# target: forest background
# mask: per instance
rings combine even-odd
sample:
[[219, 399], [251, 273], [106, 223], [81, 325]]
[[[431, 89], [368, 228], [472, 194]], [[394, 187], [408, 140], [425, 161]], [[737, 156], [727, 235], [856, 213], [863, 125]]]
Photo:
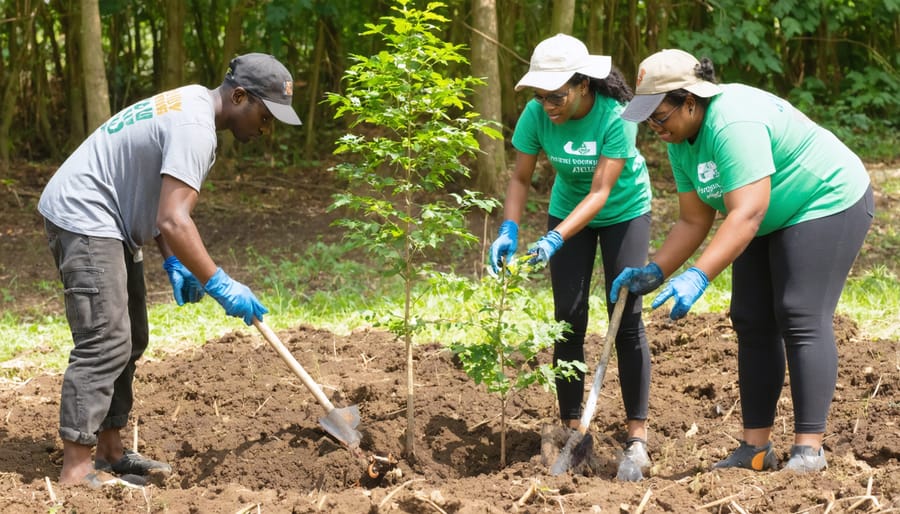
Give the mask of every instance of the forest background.
[[[355, 55], [375, 55], [383, 40], [359, 37], [365, 26], [390, 13], [393, 3], [380, 0], [0, 0], [0, 179], [10, 188], [10, 181], [3, 174], [14, 160], [60, 163], [90, 132], [111, 114], [153, 93], [192, 82], [214, 87], [220, 83], [230, 57], [254, 50], [274, 54], [291, 70], [296, 82], [294, 106], [305, 123], [300, 130], [281, 130], [263, 144], [242, 150], [242, 155], [276, 155], [279, 164], [289, 167], [311, 166], [333, 150], [335, 140], [347, 130], [324, 99], [327, 92], [342, 92], [341, 78]], [[632, 85], [638, 62], [660, 48], [680, 48], [712, 59], [722, 82], [741, 82], [766, 89], [787, 99], [838, 135], [866, 160], [894, 161], [898, 155], [898, 121], [900, 117], [900, 0], [555, 0], [447, 0], [442, 11], [451, 20], [441, 38], [450, 43], [463, 45], [471, 64], [459, 64], [458, 74], [484, 77], [487, 84], [473, 90], [473, 109], [485, 118], [499, 122], [508, 136], [530, 92], [515, 93], [513, 85], [526, 72], [531, 51], [540, 40], [561, 31], [584, 40], [592, 53], [608, 54]], [[508, 137], [501, 141], [482, 139], [483, 152], [473, 167], [472, 185], [482, 192], [501, 192], [507, 170]], [[225, 134], [221, 155], [230, 156], [232, 143]], [[657, 141], [642, 130], [642, 145], [660, 145]], [[663, 165], [654, 173], [669, 173]]]
[[[249, 501], [275, 512], [320, 511], [344, 512], [373, 511], [392, 497], [421, 513], [423, 488], [444, 490], [452, 505], [490, 505], [506, 513], [538, 470], [531, 462], [540, 453], [538, 426], [556, 405], [553, 395], [524, 394], [512, 472], [497, 471], [492, 452], [498, 406], [462, 377], [458, 364], [436, 348], [465, 338], [440, 327], [441, 321], [474, 318], [459, 295], [416, 288], [421, 372], [416, 376], [382, 329], [411, 292], [332, 223], [343, 212], [328, 209], [337, 192], [358, 191], [334, 173], [336, 165], [354, 162], [348, 153], [334, 154], [337, 142], [351, 130], [375, 137], [388, 129], [336, 116], [327, 94], [346, 92], [345, 69], [388, 48], [384, 39], [360, 34], [403, 1], [201, 0], [0, 0], [0, 410], [3, 414], [0, 511], [56, 512], [61, 504], [80, 512], [167, 511], [171, 504], [202, 512], [234, 512]], [[444, 77], [484, 77], [464, 110], [500, 124], [504, 139], [480, 141], [482, 152], [464, 161], [473, 173], [425, 199], [448, 200], [466, 188], [500, 199], [511, 162], [510, 133], [531, 91], [513, 91], [537, 42], [560, 31], [584, 39], [592, 53], [608, 54], [632, 85], [638, 62], [658, 49], [676, 47], [713, 59], [721, 81], [753, 84], [786, 98], [842, 139], [867, 162], [876, 193], [876, 219], [842, 297], [836, 321], [842, 354], [840, 392], [833, 411], [832, 468], [826, 477], [728, 476], [703, 470], [732, 447], [739, 422], [733, 335], [728, 322], [729, 270], [715, 280], [684, 322], [669, 324], [660, 310], [648, 315], [654, 359], [654, 446], [661, 463], [653, 478], [654, 504], [670, 512], [697, 510], [699, 504], [723, 512], [798, 512], [866, 501], [892, 511], [898, 499], [896, 400], [900, 367], [900, 155], [897, 125], [900, 118], [900, 0], [870, 1], [828, 0], [590, 0], [574, 1], [449, 0], [437, 10], [449, 19], [438, 36], [462, 48], [468, 61], [451, 64]], [[211, 255], [238, 280], [250, 285], [271, 313], [265, 317], [322, 383], [347, 403], [361, 403], [370, 450], [400, 451], [400, 434], [415, 434], [423, 465], [399, 487], [365, 496], [342, 479], [360, 475], [357, 463], [319, 445], [313, 417], [318, 410], [303, 391], [284, 380], [287, 370], [213, 300], [177, 308], [158, 251], [145, 252], [151, 343], [141, 374], [141, 451], [179, 464], [179, 476], [145, 496], [70, 494], [42, 502], [62, 460], [55, 424], [60, 375], [72, 346], [60, 286], [35, 205], [47, 179], [93, 128], [135, 101], [188, 82], [217, 87], [232, 56], [247, 52], [269, 52], [286, 64], [296, 80], [294, 106], [305, 123], [300, 128], [276, 124], [274, 134], [238, 150], [226, 131], [194, 215]], [[537, 498], [563, 491], [528, 512], [561, 510], [563, 498], [572, 512], [647, 502], [650, 488], [612, 482], [620, 411], [605, 407], [595, 424], [605, 435], [598, 451], [607, 458], [605, 474], [586, 483], [573, 475], [530, 488]], [[643, 126], [637, 142], [648, 161], [654, 192], [652, 248], [658, 247], [678, 207], [663, 143]], [[439, 268], [484, 273], [484, 252], [502, 218], [496, 210], [469, 218], [481, 248], [444, 245], [424, 258], [439, 258]], [[520, 242], [531, 242], [544, 233], [552, 168], [542, 164], [521, 225]], [[553, 313], [548, 273], [538, 273], [526, 291], [536, 302], [533, 312]], [[604, 316], [593, 315], [589, 329], [595, 347], [606, 330]], [[600, 280], [591, 296], [591, 312], [603, 312]], [[407, 370], [407, 408], [398, 387]], [[410, 410], [413, 383], [421, 401]], [[786, 430], [780, 431], [779, 448], [788, 449]], [[603, 395], [618, 389], [613, 375]], [[434, 154], [452, 154], [444, 144]]]

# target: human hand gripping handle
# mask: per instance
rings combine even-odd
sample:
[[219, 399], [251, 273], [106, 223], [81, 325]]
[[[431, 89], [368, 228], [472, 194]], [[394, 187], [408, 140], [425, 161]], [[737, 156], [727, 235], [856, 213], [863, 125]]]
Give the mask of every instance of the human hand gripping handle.
[[637, 295], [644, 295], [654, 290], [662, 284], [664, 278], [661, 270], [656, 263], [652, 262], [641, 268], [636, 268], [628, 267], [624, 268], [612, 283], [610, 294], [610, 301], [614, 303], [618, 300], [618, 296], [619, 292], [622, 287], [627, 287], [629, 291]]
[[550, 259], [563, 244], [563, 239], [560, 233], [555, 230], [550, 230], [547, 234], [538, 240], [528, 252], [528, 254], [534, 256], [528, 262], [529, 265], [534, 266], [541, 263], [547, 263]]
[[517, 249], [518, 241], [518, 226], [513, 220], [505, 220], [498, 229], [498, 236], [492, 244], [490, 248], [490, 263], [493, 273], [497, 274], [504, 263], [509, 263]]
[[258, 300], [248, 287], [234, 280], [225, 273], [220, 267], [205, 285], [205, 290], [222, 305], [228, 315], [242, 318], [248, 326], [252, 324], [254, 317], [263, 322], [263, 317], [268, 311]]
[[709, 283], [706, 274], [701, 270], [695, 267], [691, 267], [683, 273], [671, 279], [664, 288], [650, 304], [653, 309], [657, 308], [671, 297], [675, 297], [675, 302], [670, 313], [670, 318], [674, 321], [685, 316], [696, 301], [702, 295]]
[[200, 282], [179, 260], [176, 256], [172, 255], [164, 260], [163, 267], [167, 273], [173, 289], [173, 295], [178, 306], [182, 306], [187, 302], [194, 303], [200, 301], [204, 295], [204, 287]]

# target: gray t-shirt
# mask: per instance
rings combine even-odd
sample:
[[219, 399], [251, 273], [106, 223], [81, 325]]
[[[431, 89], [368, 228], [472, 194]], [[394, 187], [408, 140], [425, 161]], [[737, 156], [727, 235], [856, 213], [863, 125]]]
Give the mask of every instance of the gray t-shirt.
[[42, 193], [38, 206], [40, 213], [51, 222], [64, 230], [83, 235], [121, 239], [135, 252], [158, 234], [156, 223], [162, 175], [166, 174], [178, 179], [198, 191], [215, 160], [215, 151], [217, 145], [214, 104], [208, 88], [198, 85], [190, 85], [159, 94], [131, 105], [116, 114], [89, 136], [61, 166], [53, 176]]

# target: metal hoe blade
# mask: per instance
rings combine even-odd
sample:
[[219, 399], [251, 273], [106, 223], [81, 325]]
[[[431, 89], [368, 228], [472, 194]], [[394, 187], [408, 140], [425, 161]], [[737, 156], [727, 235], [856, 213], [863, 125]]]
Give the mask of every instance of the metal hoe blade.
[[329, 412], [326, 416], [319, 419], [320, 425], [330, 434], [343, 444], [352, 450], [358, 449], [361, 441], [361, 433], [355, 428], [359, 425], [360, 419], [359, 408], [355, 405], [342, 408], [335, 408]]

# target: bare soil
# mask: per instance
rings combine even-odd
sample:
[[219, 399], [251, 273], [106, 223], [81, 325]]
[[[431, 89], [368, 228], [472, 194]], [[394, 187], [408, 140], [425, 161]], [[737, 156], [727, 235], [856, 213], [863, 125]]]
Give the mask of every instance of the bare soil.
[[[325, 412], [260, 335], [248, 328], [196, 347], [140, 363], [135, 381], [136, 404], [125, 436], [142, 454], [172, 463], [174, 474], [143, 489], [63, 487], [56, 482], [61, 464], [61, 442], [56, 434], [61, 376], [47, 373], [24, 381], [4, 381], [0, 393], [0, 511], [23, 513], [65, 512], [282, 513], [331, 512], [481, 513], [596, 512], [897, 512], [900, 503], [900, 341], [870, 340], [851, 318], [835, 319], [841, 365], [825, 445], [830, 465], [826, 472], [809, 475], [741, 470], [710, 471], [710, 466], [735, 447], [742, 431], [736, 368], [736, 340], [726, 313], [692, 314], [676, 324], [656, 311], [646, 319], [653, 360], [649, 447], [654, 464], [648, 478], [635, 484], [614, 480], [624, 434], [616, 365], [609, 365], [592, 430], [596, 465], [592, 473], [551, 476], [541, 458], [541, 429], [556, 422], [555, 396], [536, 388], [515, 399], [509, 409], [506, 468], [499, 468], [499, 403], [472, 382], [438, 341], [415, 348], [415, 458], [403, 454], [406, 425], [406, 376], [403, 346], [384, 331], [362, 329], [346, 337], [302, 325], [278, 332], [283, 342], [338, 406], [357, 405], [361, 411], [362, 455], [356, 457], [329, 437], [317, 421]], [[240, 262], [245, 249], [297, 252], [318, 237], [336, 238], [323, 211], [334, 188], [323, 172], [253, 177], [227, 169], [214, 171], [213, 190], [204, 193], [196, 218], [212, 254]], [[33, 285], [56, 279], [33, 203], [53, 168], [20, 164], [0, 197], [0, 284], [6, 284], [3, 309], [27, 316], [60, 309], [59, 298]], [[792, 405], [787, 376], [773, 439], [779, 459], [785, 460], [792, 438]], [[168, 302], [168, 284], [153, 251], [148, 251], [147, 281], [152, 300]], [[368, 458], [397, 456], [398, 468], [377, 481], [367, 478]], [[604, 334], [591, 334], [587, 343], [588, 367], [595, 368]], [[536, 214], [533, 226], [543, 227], [543, 215]]]

